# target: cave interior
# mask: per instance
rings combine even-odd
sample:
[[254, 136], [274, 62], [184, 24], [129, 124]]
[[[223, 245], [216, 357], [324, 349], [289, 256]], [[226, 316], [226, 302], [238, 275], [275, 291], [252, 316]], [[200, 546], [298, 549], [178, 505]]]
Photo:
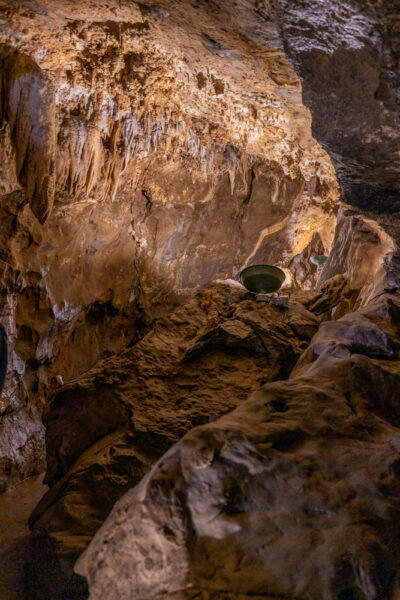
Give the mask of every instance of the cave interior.
[[[0, 600], [400, 600], [400, 0], [0, 0], [0, 309], [1, 333], [0, 371], [6, 370], [0, 401]], [[279, 273], [281, 290], [261, 298], [244, 286], [243, 269], [269, 264]]]

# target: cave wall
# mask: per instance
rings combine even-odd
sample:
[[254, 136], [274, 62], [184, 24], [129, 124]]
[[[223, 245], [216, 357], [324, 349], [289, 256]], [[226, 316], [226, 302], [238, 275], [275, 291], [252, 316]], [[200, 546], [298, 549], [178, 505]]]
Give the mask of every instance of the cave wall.
[[334, 162], [344, 201], [366, 211], [395, 213], [399, 211], [399, 161], [400, 55], [399, 0], [382, 1], [378, 0], [348, 0], [340, 3], [296, 0], [289, 2], [279, 0], [274, 7], [287, 53], [302, 81], [304, 104], [310, 109], [313, 119], [312, 132], [327, 151]]
[[[31, 598], [86, 598], [86, 577], [92, 598], [126, 598], [235, 600], [292, 597], [320, 600], [395, 599], [399, 594], [398, 503], [399, 276], [398, 195], [398, 2], [265, 1], [171, 2], [26, 2], [2, 2], [2, 150], [2, 209], [8, 234], [2, 240], [4, 314], [13, 351], [9, 379], [16, 391], [3, 399], [4, 486], [12, 482], [13, 465], [18, 465], [16, 477], [40, 469], [44, 457], [42, 415], [46, 433], [46, 480], [51, 487], [31, 516], [32, 552], [27, 567]], [[259, 305], [232, 279], [242, 266], [260, 260], [285, 267], [292, 294], [288, 310]], [[320, 275], [309, 264], [311, 254], [331, 253]], [[343, 200], [334, 237], [338, 194], [329, 152], [335, 166]], [[50, 378], [61, 373], [67, 384], [49, 391]]]
[[287, 52], [302, 79], [304, 101], [313, 114], [313, 133], [329, 152], [337, 170], [343, 201], [331, 254], [319, 278], [320, 294], [309, 306], [330, 312], [286, 381], [266, 383], [235, 410], [210, 424], [195, 428], [165, 454], [139, 484], [122, 497], [75, 567], [88, 578], [91, 598], [128, 598], [242, 600], [246, 598], [391, 599], [399, 597], [398, 490], [399, 406], [399, 309], [398, 160], [399, 2], [279, 2], [257, 2], [257, 9], [267, 25], [276, 17]]
[[[90, 597], [180, 599], [207, 597], [213, 600], [292, 597], [334, 600], [338, 598], [396, 598], [399, 590], [398, 504], [399, 410], [399, 296], [390, 288], [384, 291], [386, 277], [391, 276], [397, 243], [373, 220], [348, 207], [341, 213], [334, 248], [339, 273], [330, 272], [318, 291], [302, 297], [309, 311], [318, 319], [318, 329], [287, 378], [268, 378], [240, 405], [217, 420], [192, 429], [154, 464], [145, 477], [119, 500], [74, 568], [89, 581]], [[264, 315], [263, 322], [272, 333], [278, 317]], [[257, 311], [257, 303], [251, 298], [247, 308]], [[289, 309], [293, 310], [297, 299], [293, 296]], [[355, 268], [342, 272], [343, 265]], [[272, 339], [264, 340], [270, 350]]]
[[311, 289], [318, 275], [308, 256], [328, 252], [333, 238], [338, 198], [335, 175], [329, 158], [312, 137], [310, 113], [302, 104], [300, 83], [283, 51], [276, 25], [265, 27], [264, 18], [249, 5], [237, 3], [234, 14], [229, 3], [170, 3], [10, 1], [1, 1], [1, 209], [4, 232], [1, 242], [2, 294], [1, 318], [8, 329], [11, 361], [1, 407], [2, 487], [43, 468], [43, 429], [40, 416], [49, 396], [58, 388], [53, 378], [69, 381], [91, 367], [96, 361], [137, 341], [158, 317], [167, 314], [212, 278], [236, 276], [239, 269], [250, 262], [267, 261], [287, 268], [288, 283]]

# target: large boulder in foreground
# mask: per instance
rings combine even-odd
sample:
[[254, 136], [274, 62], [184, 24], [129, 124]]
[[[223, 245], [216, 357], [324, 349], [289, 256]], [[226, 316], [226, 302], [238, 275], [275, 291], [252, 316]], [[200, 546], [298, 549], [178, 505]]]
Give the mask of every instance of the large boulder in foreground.
[[158, 461], [147, 476], [118, 502], [75, 568], [88, 578], [91, 600], [169, 600], [188, 599], [229, 600], [294, 598], [316, 600], [395, 599], [400, 590], [396, 577], [400, 563], [400, 403], [398, 397], [400, 374], [398, 334], [400, 325], [400, 298], [384, 293], [361, 312], [322, 327], [292, 379], [266, 384], [232, 412], [214, 422], [193, 429]]
[[[81, 598], [79, 584], [72, 576], [73, 564], [102, 524], [117, 500], [129, 489], [138, 483], [155, 462], [188, 431], [197, 425], [209, 423], [243, 403], [249, 394], [267, 382], [288, 377], [297, 360], [317, 330], [321, 318], [304, 308], [319, 295], [303, 292], [293, 293], [287, 309], [258, 302], [236, 281], [215, 282], [205, 287], [191, 300], [163, 319], [136, 345], [102, 362], [57, 393], [45, 415], [47, 451], [47, 482], [52, 486], [33, 513], [30, 522], [35, 534], [33, 557], [29, 570], [35, 583], [30, 592], [34, 599]], [[49, 584], [48, 569], [49, 559], [52, 563], [53, 578]]]

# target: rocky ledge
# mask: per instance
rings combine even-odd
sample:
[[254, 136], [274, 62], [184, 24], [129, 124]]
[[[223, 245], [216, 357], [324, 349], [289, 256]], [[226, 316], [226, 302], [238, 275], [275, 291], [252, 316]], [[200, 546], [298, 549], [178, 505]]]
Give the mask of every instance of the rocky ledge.
[[[288, 377], [296, 362], [318, 328], [320, 317], [315, 293], [299, 292], [292, 294], [290, 307], [281, 309], [264, 303], [259, 303], [237, 282], [229, 280], [210, 284], [171, 315], [163, 319], [137, 344], [118, 355], [98, 364], [83, 376], [63, 387], [54, 397], [45, 414], [47, 457], [46, 481], [52, 486], [33, 513], [30, 522], [34, 532], [35, 556], [37, 560], [31, 569], [47, 583], [46, 562], [50, 554], [58, 557], [58, 586], [47, 590], [48, 596], [61, 598], [77, 584], [72, 574], [73, 564], [107, 516], [116, 500], [138, 482], [164, 452], [194, 426], [208, 423], [244, 403], [250, 391], [258, 389], [266, 382]], [[315, 314], [305, 307], [316, 303]]]
[[[338, 273], [325, 281], [324, 290], [308, 305], [323, 311], [324, 318], [359, 307], [333, 320], [324, 320], [287, 380], [267, 382], [229, 413], [212, 422], [196, 427], [161, 457], [139, 484], [121, 498], [75, 567], [89, 582], [91, 599], [189, 599], [232, 600], [294, 598], [345, 600], [397, 598], [400, 591], [399, 573], [400, 451], [400, 298], [395, 287], [390, 287], [397, 244], [387, 245], [388, 235], [370, 220], [349, 213], [342, 221], [337, 240], [345, 230], [353, 234], [343, 256], [355, 260], [368, 238], [371, 246], [367, 261], [360, 261], [372, 278], [364, 279]], [[363, 235], [354, 234], [361, 227]]]
[[400, 557], [399, 540], [400, 506], [400, 408], [397, 394], [400, 384], [400, 298], [383, 294], [365, 309], [322, 326], [293, 376], [286, 382], [267, 383], [231, 413], [191, 431], [156, 463], [148, 475], [119, 501], [76, 567], [88, 578], [91, 599], [130, 600], [206, 598], [212, 600], [258, 598], [303, 598], [333, 600], [340, 598], [395, 598], [400, 590], [397, 574]]

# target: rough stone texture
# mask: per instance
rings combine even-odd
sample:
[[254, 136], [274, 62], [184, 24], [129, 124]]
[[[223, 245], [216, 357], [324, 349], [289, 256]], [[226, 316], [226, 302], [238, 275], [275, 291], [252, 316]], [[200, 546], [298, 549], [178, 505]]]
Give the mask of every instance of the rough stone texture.
[[[42, 169], [54, 162], [56, 166], [56, 192], [69, 196], [83, 190], [86, 195], [114, 194], [130, 160], [142, 160], [157, 152], [161, 146], [169, 161], [163, 165], [171, 171], [182, 160], [189, 170], [211, 172], [223, 158], [233, 186], [242, 151], [275, 162], [293, 176], [300, 166], [306, 171], [317, 160], [322, 171], [330, 168], [320, 163], [319, 151], [310, 135], [308, 111], [302, 106], [298, 81], [284, 55], [275, 25], [265, 27], [264, 20], [249, 2], [237, 2], [233, 13], [231, 3], [201, 5], [189, 2], [135, 3], [81, 3], [71, 0], [66, 3], [43, 1], [39, 2], [2, 2], [4, 22], [2, 33], [7, 71], [4, 80], [3, 108], [13, 140], [18, 163], [29, 169], [30, 159], [44, 152]], [[20, 132], [15, 115], [19, 113], [34, 118], [33, 110], [46, 110], [47, 103], [54, 107], [36, 124], [38, 131]], [[54, 190], [45, 190], [47, 205], [38, 216], [45, 219], [54, 198]], [[55, 138], [47, 130], [55, 120], [57, 144], [51, 143]], [[27, 85], [21, 94], [21, 77], [26, 77]], [[28, 187], [18, 168], [16, 176]], [[44, 107], [40, 100], [33, 93], [45, 98]], [[41, 31], [40, 38], [34, 34], [36, 29]], [[38, 82], [36, 70], [43, 78]], [[21, 149], [20, 137], [26, 141]], [[225, 146], [226, 156], [219, 154]]]
[[[92, 599], [114, 598], [232, 600], [294, 598], [301, 600], [395, 600], [399, 595], [398, 435], [399, 345], [399, 110], [398, 1], [237, 0], [158, 2], [3, 1], [1, 108], [1, 206], [7, 238], [2, 240], [4, 315], [8, 314], [12, 348], [12, 382], [19, 390], [5, 405], [6, 434], [20, 426], [18, 437], [3, 437], [8, 471], [37, 468], [41, 459], [39, 413], [46, 403], [47, 479], [52, 488], [34, 512], [30, 523], [35, 531], [29, 572], [36, 578], [31, 599], [85, 598], [85, 581], [71, 576], [71, 563], [88, 542], [119, 496], [142, 479], [117, 505], [76, 567], [88, 578]], [[310, 114], [302, 103], [300, 83], [284, 53], [284, 47], [303, 83], [304, 102], [313, 112], [313, 133], [333, 157], [345, 199], [329, 258], [319, 278], [317, 294], [296, 293], [285, 311], [257, 305], [238, 287], [216, 283], [173, 312], [174, 307], [213, 277], [233, 277], [242, 266], [260, 260], [287, 268], [287, 285], [311, 289], [318, 276], [309, 256], [330, 252], [337, 192], [330, 160], [312, 138]], [[48, 402], [49, 379], [59, 372], [71, 381]], [[131, 347], [116, 356], [96, 362], [130, 343]], [[307, 308], [324, 321], [310, 343], [318, 324]], [[164, 451], [166, 455], [142, 478]]]
[[175, 442], [194, 426], [212, 421], [244, 401], [249, 393], [267, 381], [287, 377], [299, 356], [318, 328], [319, 319], [310, 312], [293, 295], [289, 309], [281, 309], [255, 301], [239, 283], [230, 281], [210, 284], [171, 315], [163, 319], [135, 346], [100, 364], [56, 394], [45, 415], [47, 454], [46, 481], [53, 486], [34, 511], [30, 521], [36, 536], [36, 571], [40, 574], [40, 552], [55, 544], [59, 563], [59, 584], [46, 592], [53, 600], [77, 583], [70, 582], [72, 565], [106, 517], [117, 499], [140, 480], [154, 462]]
[[248, 1], [232, 2], [152, 2], [53, 0], [1, 0], [0, 5], [0, 55], [2, 63], [0, 87], [0, 184], [2, 228], [0, 255], [2, 269], [0, 318], [6, 322], [11, 345], [11, 358], [7, 385], [1, 403], [0, 455], [4, 460], [3, 485], [40, 470], [43, 459], [43, 430], [39, 416], [52, 390], [51, 379], [60, 374], [65, 382], [83, 372], [101, 358], [139, 339], [154, 320], [167, 313], [213, 278], [235, 276], [240, 268], [250, 262], [271, 262], [287, 269], [288, 283], [308, 289], [314, 286], [317, 274], [308, 256], [329, 251], [333, 237], [338, 194], [331, 160], [311, 136], [310, 112], [302, 105], [300, 81], [285, 56], [276, 26]]
[[[275, 16], [279, 21], [285, 46], [303, 80], [304, 100], [313, 113], [313, 133], [331, 154], [337, 168], [344, 199], [354, 210], [344, 206], [329, 260], [321, 274], [320, 283], [336, 295], [338, 302], [329, 313], [337, 320], [323, 323], [287, 382], [267, 383], [236, 410], [214, 422], [194, 429], [164, 455], [137, 487], [129, 491], [119, 502], [78, 563], [77, 570], [88, 578], [91, 598], [196, 598], [242, 600], [249, 598], [349, 599], [388, 600], [400, 597], [399, 498], [399, 331], [400, 327], [398, 221], [399, 142], [398, 99], [398, 2], [314, 2], [310, 0], [257, 2], [258, 11], [268, 22]], [[324, 310], [323, 291], [309, 305]]]
[[397, 295], [382, 294], [361, 310], [335, 321], [323, 323], [289, 380], [266, 384], [234, 411], [209, 424], [195, 428], [163, 456], [137, 487], [129, 491], [118, 503], [79, 561], [76, 569], [88, 578], [91, 599], [128, 599], [191, 598], [228, 599], [292, 597], [331, 600], [339, 598], [396, 599], [400, 589], [397, 577], [400, 561], [399, 532], [399, 480], [400, 416], [398, 402], [400, 371], [399, 365], [400, 301]]
[[400, 286], [400, 272], [398, 268], [399, 252], [398, 248], [399, 232], [399, 225], [396, 219], [391, 223], [384, 217], [373, 218], [371, 213], [361, 213], [343, 204], [339, 214], [335, 238], [330, 255], [318, 280], [318, 287], [325, 286], [332, 279], [339, 277], [345, 277], [345, 283], [340, 290], [340, 301], [335, 306], [331, 316], [336, 319], [348, 312], [355, 310], [371, 301], [385, 290], [395, 292]]
[[[279, 0], [274, 2], [286, 50], [302, 80], [304, 104], [310, 108], [313, 119], [313, 134], [328, 152], [334, 162], [345, 201], [364, 210], [391, 213], [399, 211], [400, 135], [400, 0], [348, 0], [338, 3], [327, 0]], [[261, 0], [260, 4], [271, 5]]]
[[[128, 302], [130, 292], [117, 289], [125, 275], [112, 267], [104, 270], [104, 258], [109, 252], [107, 245], [114, 247], [116, 255], [128, 262], [130, 237], [114, 231], [112, 238], [101, 227], [104, 211], [96, 225], [93, 221], [89, 238], [79, 229], [80, 217], [79, 207], [74, 211], [75, 223], [63, 223], [60, 214], [54, 224], [45, 232], [33, 217], [20, 195], [13, 193], [14, 203], [6, 199], [1, 206], [2, 228], [0, 254], [7, 262], [0, 261], [0, 317], [8, 332], [10, 358], [6, 384], [0, 403], [0, 478], [3, 486], [44, 469], [44, 431], [41, 421], [41, 412], [47, 397], [55, 389], [51, 379], [60, 374], [65, 382], [92, 366], [98, 359], [120, 350], [139, 338], [145, 325], [135, 301]], [[93, 238], [103, 242], [103, 263], [93, 261], [82, 270], [78, 258], [86, 242], [89, 246]], [[62, 244], [65, 252], [63, 257], [57, 254]], [[109, 275], [110, 271], [114, 273], [114, 282]], [[116, 291], [110, 288], [115, 283]]]

